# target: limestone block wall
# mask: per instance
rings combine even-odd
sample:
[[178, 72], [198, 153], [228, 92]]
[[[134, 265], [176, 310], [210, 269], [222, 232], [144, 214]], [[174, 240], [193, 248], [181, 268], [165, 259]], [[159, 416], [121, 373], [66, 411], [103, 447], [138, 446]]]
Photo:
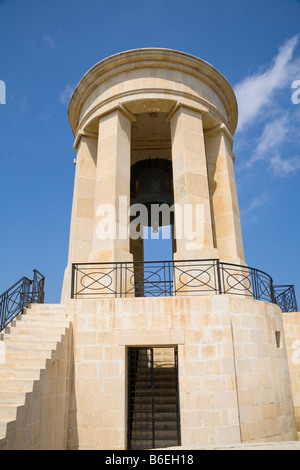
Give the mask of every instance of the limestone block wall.
[[300, 312], [294, 312], [292, 313], [283, 313], [283, 319], [286, 347], [287, 351], [293, 396], [294, 406], [298, 433], [300, 433]]
[[234, 299], [230, 301], [235, 354], [235, 358], [242, 442], [280, 441], [297, 439], [288, 361], [284, 338], [284, 330], [281, 311], [277, 306], [259, 301]]
[[75, 361], [68, 448], [91, 449], [125, 449], [127, 425], [127, 348], [131, 346], [178, 346], [179, 389], [182, 445], [191, 448], [203, 445], [219, 445], [243, 442], [274, 441], [292, 440], [297, 438], [287, 357], [284, 342], [282, 316], [279, 307], [245, 298], [225, 295], [221, 296], [208, 296], [122, 299], [76, 300], [68, 301], [68, 308], [74, 311], [74, 357]]

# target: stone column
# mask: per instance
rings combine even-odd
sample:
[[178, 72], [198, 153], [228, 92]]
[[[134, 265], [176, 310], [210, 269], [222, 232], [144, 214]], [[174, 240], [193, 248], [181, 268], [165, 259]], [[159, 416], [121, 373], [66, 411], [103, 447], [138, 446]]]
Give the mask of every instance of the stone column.
[[217, 280], [213, 262], [204, 260], [218, 259], [218, 253], [214, 246], [211, 217], [210, 200], [205, 149], [203, 132], [202, 115], [196, 110], [180, 106], [170, 119], [171, 127], [173, 176], [175, 211], [175, 223], [176, 253], [174, 253], [175, 266], [174, 275], [174, 286], [176, 290], [176, 295], [189, 295], [190, 292], [214, 293]]
[[130, 159], [131, 137], [131, 123], [128, 117], [121, 111], [117, 109], [99, 119], [98, 152], [95, 187], [94, 226], [92, 252], [89, 257], [89, 262], [112, 262], [133, 261], [130, 252], [128, 230], [129, 222], [130, 192]]
[[221, 261], [226, 261], [230, 263], [245, 264], [240, 217], [233, 164], [232, 144], [233, 140], [227, 129], [223, 125], [205, 133], [205, 144], [207, 157], [208, 173], [212, 205], [213, 223], [216, 244]]
[[175, 209], [175, 233], [177, 250], [174, 259], [208, 259], [218, 258], [217, 251], [214, 246], [211, 218], [210, 200], [205, 149], [201, 114], [197, 111], [180, 105], [170, 119], [172, 146], [173, 177]]
[[68, 265], [65, 272], [62, 295], [62, 300], [70, 299], [71, 291], [71, 267], [72, 263], [76, 263], [87, 262], [92, 249], [94, 214], [94, 202], [97, 153], [97, 135], [93, 136], [81, 135], [76, 151], [76, 165], [75, 176], [71, 222], [69, 248]]
[[135, 292], [134, 283], [133, 266], [118, 265], [114, 263], [127, 262], [132, 262], [132, 255], [130, 251], [128, 230], [129, 226], [130, 186], [130, 159], [131, 137], [131, 121], [118, 108], [99, 119], [98, 149], [95, 187], [94, 220], [92, 250], [88, 259], [89, 263], [103, 263], [99, 265], [91, 266], [89, 273], [81, 282], [99, 295], [118, 296], [134, 296]]

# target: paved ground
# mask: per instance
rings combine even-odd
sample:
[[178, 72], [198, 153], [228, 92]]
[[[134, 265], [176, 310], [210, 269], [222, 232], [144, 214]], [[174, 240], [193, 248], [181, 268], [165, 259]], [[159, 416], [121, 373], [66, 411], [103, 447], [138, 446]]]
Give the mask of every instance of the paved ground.
[[221, 447], [213, 446], [206, 450], [273, 450], [271, 451], [278, 450], [300, 450], [300, 441], [291, 441], [289, 442], [279, 443], [273, 442], [275, 443], [265, 443], [247, 444], [243, 444], [224, 446]]
[[228, 450], [273, 450], [271, 451], [278, 450], [300, 450], [300, 441], [289, 441], [287, 442], [275, 442], [263, 443], [245, 444], [241, 444], [222, 446], [217, 446], [201, 447], [192, 449], [188, 449], [184, 447], [174, 447], [163, 450], [223, 450], [221, 451]]

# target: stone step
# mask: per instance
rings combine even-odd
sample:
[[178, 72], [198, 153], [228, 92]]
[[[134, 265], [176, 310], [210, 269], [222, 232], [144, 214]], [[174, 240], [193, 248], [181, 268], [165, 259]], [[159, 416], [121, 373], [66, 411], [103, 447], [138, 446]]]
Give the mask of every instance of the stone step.
[[25, 322], [20, 322], [17, 326], [13, 327], [7, 327], [0, 335], [2, 340], [6, 340], [7, 336], [9, 335], [30, 333], [36, 335], [43, 334], [47, 338], [47, 334], [65, 327], [66, 328], [70, 326], [65, 320], [60, 322], [55, 321], [48, 325], [43, 321], [28, 322], [28, 324]]
[[26, 359], [30, 360], [31, 359], [45, 359], [51, 357], [51, 353], [56, 347], [57, 343], [53, 343], [53, 347], [36, 348], [30, 347], [23, 347], [23, 348], [19, 345], [12, 345], [11, 348], [7, 347], [6, 352], [6, 358], [7, 364], [9, 360], [15, 359], [13, 360], [22, 359], [20, 360]]
[[14, 404], [18, 406], [24, 404], [25, 400], [25, 396], [26, 392], [12, 392], [0, 391], [0, 405], [9, 404], [11, 405]]
[[2, 367], [5, 369], [36, 369], [40, 370], [45, 368], [48, 357], [40, 358], [32, 358], [22, 357], [17, 359], [15, 358], [8, 357], [5, 364]]
[[[157, 413], [172, 412], [176, 412], [176, 403], [169, 403], [162, 401], [160, 403], [156, 402], [154, 402], [154, 411]], [[136, 408], [137, 406], [139, 411], [149, 412], [149, 409], [152, 413], [152, 402], [148, 400], [146, 403], [135, 403], [135, 407], [134, 412]], [[142, 408], [144, 409], [142, 411], [141, 407]]]
[[155, 412], [154, 415], [155, 421], [159, 422], [160, 421], [166, 421], [170, 422], [171, 421], [176, 421], [176, 425], [177, 423], [177, 411], [161, 411], [159, 412]]
[[19, 314], [17, 318], [22, 318], [31, 317], [33, 318], [37, 316], [51, 318], [52, 315], [52, 317], [61, 316], [66, 316], [70, 315], [68, 309], [58, 305], [58, 307], [50, 306], [50, 304], [34, 304], [30, 307], [32, 308], [27, 309], [22, 313]]
[[[154, 403], [156, 402], [156, 398], [166, 398], [166, 402], [168, 402], [168, 398], [171, 398], [170, 399], [173, 404], [173, 399], [176, 398], [176, 391], [173, 391], [169, 389], [160, 389], [159, 392], [155, 389], [154, 398]], [[151, 389], [137, 389], [135, 393], [135, 398], [137, 402], [140, 398], [144, 398], [148, 400], [149, 398], [152, 399], [152, 393]]]
[[[178, 444], [177, 439], [175, 440], [155, 440], [155, 449], [164, 449], [170, 447], [174, 447], [178, 446]], [[148, 440], [144, 442], [134, 442], [132, 446], [133, 451], [134, 450], [149, 450], [153, 449], [151, 442], [153, 441], [149, 440]]]
[[[170, 369], [162, 371], [163, 370], [157, 369], [158, 370], [153, 370], [153, 377], [157, 379], [164, 378], [169, 378], [171, 379], [176, 377], [175, 369]], [[143, 369], [137, 371], [137, 376], [143, 378], [147, 379], [151, 378], [151, 375], [150, 370], [146, 370], [146, 371]]]
[[36, 327], [41, 326], [51, 328], [57, 326], [59, 327], [64, 324], [68, 324], [69, 320], [68, 319], [63, 317], [54, 316], [47, 318], [45, 318], [38, 316], [34, 317], [26, 317], [21, 320], [17, 321], [16, 324], [12, 324], [12, 329], [14, 328], [18, 328], [22, 327], [27, 328], [31, 326]]
[[155, 448], [157, 449], [161, 449], [169, 447], [175, 447], [179, 445], [177, 437], [176, 439], [156, 439], [155, 442]]
[[[166, 430], [155, 430], [154, 434], [155, 440], [155, 441], [160, 440], [173, 440], [177, 442], [177, 429], [168, 429]], [[147, 439], [151, 440], [152, 438], [152, 429], [138, 429], [136, 430], [132, 430], [132, 439]]]
[[0, 405], [0, 422], [7, 422], [15, 420], [16, 418], [18, 407], [15, 406], [15, 404], [11, 405], [8, 404], [4, 405]]
[[[153, 369], [156, 370], [171, 370], [175, 368], [174, 362], [174, 358], [170, 357], [170, 358], [160, 361], [153, 361]], [[139, 357], [138, 362], [138, 366], [149, 367], [151, 363], [151, 359], [149, 358], [143, 357]]]
[[[177, 421], [159, 421], [154, 423], [155, 434], [159, 431], [176, 431], [177, 433]], [[152, 420], [149, 419], [148, 421], [140, 420], [135, 419], [133, 424], [132, 427], [132, 431], [140, 432], [138, 431], [141, 429], [147, 429], [151, 431], [152, 429]]]
[[7, 426], [7, 422], [3, 421], [5, 422], [0, 422], [0, 439], [1, 439], [5, 438], [6, 434]]
[[21, 313], [16, 317], [17, 319], [29, 317], [34, 317], [38, 316], [43, 317], [47, 317], [49, 318], [59, 316], [67, 316], [69, 315], [69, 311], [67, 309], [63, 308], [46, 308], [45, 304], [36, 304], [30, 309], [26, 310], [22, 313]]
[[[174, 382], [170, 380], [154, 380], [153, 383], [154, 389], [164, 389], [176, 390], [175, 387], [175, 380]], [[152, 386], [151, 382], [149, 381], [140, 380], [138, 379], [135, 384], [136, 385], [136, 389], [140, 389], [149, 388]]]
[[[177, 424], [177, 412], [175, 411], [154, 411], [154, 418], [155, 422], [164, 421], [164, 422], [171, 421], [176, 421]], [[151, 418], [152, 420], [152, 409], [147, 410], [149, 411], [139, 411], [133, 412], [134, 420], [146, 421], [150, 419]]]
[[[154, 405], [169, 404], [176, 404], [176, 396], [174, 393], [174, 396], [167, 396], [169, 395], [163, 396], [159, 396], [155, 395], [154, 398]], [[149, 402], [149, 398], [152, 399], [152, 397], [150, 394], [148, 397], [142, 396], [136, 396], [135, 402], [135, 406], [139, 404], [141, 405], [144, 404], [148, 404]]]
[[24, 368], [20, 369], [14, 368], [6, 368], [0, 367], [0, 380], [13, 380], [11, 379], [20, 380], [38, 380], [40, 376], [40, 368], [30, 368], [26, 369]]
[[42, 311], [46, 310], [51, 311], [62, 310], [66, 310], [68, 309], [67, 305], [62, 304], [58, 303], [58, 304], [51, 303], [49, 304], [45, 303], [41, 304], [33, 303], [25, 310], [28, 311], [33, 311], [35, 310]]
[[0, 392], [27, 392], [32, 391], [34, 381], [29, 379], [12, 379], [8, 380], [4, 379], [0, 379]]
[[[5, 342], [8, 343], [12, 342], [25, 343], [29, 343], [33, 345], [36, 343], [42, 342], [38, 334], [33, 334], [32, 330], [29, 330], [29, 329], [21, 333], [18, 331], [13, 332], [5, 337]], [[46, 343], [50, 342], [57, 341], [58, 334], [56, 331], [56, 333], [51, 330], [47, 333], [47, 335], [45, 339], [43, 339], [42, 343]]]
[[49, 320], [52, 318], [68, 318], [69, 316], [68, 312], [66, 311], [55, 311], [43, 312], [39, 310], [39, 311], [34, 312], [30, 311], [25, 313], [21, 313], [15, 317], [13, 321], [19, 322], [20, 321], [25, 321], [29, 319], [41, 318], [45, 319], [45, 321]]
[[69, 324], [64, 322], [64, 323], [57, 324], [49, 326], [43, 323], [39, 324], [29, 324], [20, 323], [20, 325], [16, 327], [12, 328], [8, 331], [2, 332], [0, 336], [1, 340], [5, 341], [9, 338], [13, 337], [16, 335], [29, 335], [37, 337], [37, 336], [42, 335], [46, 340], [48, 335], [51, 335], [60, 333], [62, 329], [69, 327]]
[[174, 367], [174, 355], [171, 351], [171, 353], [165, 353], [159, 356], [155, 356], [154, 354], [154, 367], [168, 367], [173, 365]]
[[136, 386], [140, 384], [145, 384], [148, 386], [152, 385], [157, 386], [166, 385], [170, 386], [174, 388], [176, 384], [175, 377], [166, 376], [156, 377], [154, 376], [153, 380], [151, 380], [151, 377], [142, 376], [138, 376], [135, 382]]
[[6, 352], [13, 351], [34, 351], [38, 349], [43, 350], [51, 350], [56, 347], [58, 341], [53, 341], [55, 340], [49, 341], [44, 341], [40, 339], [39, 341], [37, 340], [33, 342], [19, 341], [7, 341], [5, 342]]

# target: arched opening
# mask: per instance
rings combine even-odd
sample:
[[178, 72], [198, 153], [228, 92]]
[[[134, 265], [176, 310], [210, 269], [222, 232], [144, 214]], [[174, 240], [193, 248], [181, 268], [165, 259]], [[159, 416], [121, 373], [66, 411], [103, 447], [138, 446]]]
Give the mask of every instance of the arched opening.
[[166, 112], [145, 112], [136, 114], [136, 121], [132, 124], [131, 143], [131, 224], [130, 249], [135, 263], [135, 279], [138, 286], [137, 295], [166, 295], [171, 288], [172, 280], [172, 274], [169, 266], [164, 265], [163, 262], [172, 260], [176, 248], [174, 240], [174, 213], [173, 209], [174, 201], [172, 166], [171, 139], [170, 123], [166, 119]]

